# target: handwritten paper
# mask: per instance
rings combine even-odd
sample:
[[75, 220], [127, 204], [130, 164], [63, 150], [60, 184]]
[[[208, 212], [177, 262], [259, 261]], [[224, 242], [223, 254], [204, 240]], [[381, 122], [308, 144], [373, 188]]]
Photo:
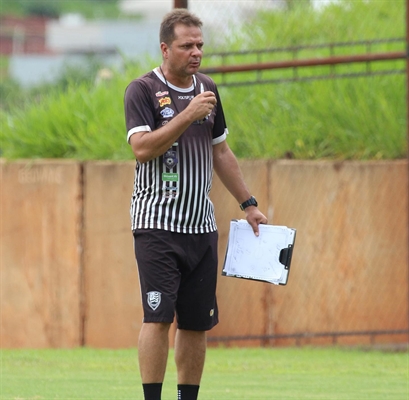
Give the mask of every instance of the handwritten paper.
[[246, 220], [231, 221], [228, 247], [223, 270], [224, 275], [265, 281], [276, 284], [285, 284], [287, 279], [288, 272], [285, 265], [280, 262], [280, 256], [281, 250], [285, 249], [294, 244], [295, 234], [295, 230], [284, 226], [264, 225], [259, 225], [259, 237], [255, 236], [253, 230]]

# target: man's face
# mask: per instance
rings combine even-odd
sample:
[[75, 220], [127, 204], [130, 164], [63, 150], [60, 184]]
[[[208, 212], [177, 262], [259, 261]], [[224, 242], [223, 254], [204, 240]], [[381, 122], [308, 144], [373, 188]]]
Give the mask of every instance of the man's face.
[[166, 60], [167, 66], [172, 73], [181, 77], [191, 76], [196, 73], [199, 69], [203, 52], [203, 41], [201, 28], [179, 24], [176, 25], [174, 30], [175, 34], [175, 39], [169, 47], [165, 45], [162, 48], [163, 54]]

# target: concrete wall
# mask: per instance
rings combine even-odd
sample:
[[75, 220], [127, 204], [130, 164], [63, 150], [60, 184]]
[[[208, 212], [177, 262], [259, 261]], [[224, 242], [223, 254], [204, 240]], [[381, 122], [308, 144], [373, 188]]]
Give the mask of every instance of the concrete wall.
[[0, 176], [1, 210], [0, 238], [1, 248], [0, 268], [1, 286], [0, 298], [1, 306], [0, 342], [2, 347], [72, 347], [80, 345], [80, 277], [81, 273], [79, 232], [80, 224], [81, 206], [80, 165], [74, 162], [59, 161], [2, 163]]
[[140, 305], [140, 295], [138, 274], [134, 255], [129, 213], [130, 197], [133, 185], [133, 177], [134, 163], [110, 163], [98, 162], [86, 164], [84, 174], [85, 179], [84, 218], [84, 252], [85, 308], [85, 324], [84, 328], [85, 342], [88, 346], [99, 347], [110, 347], [137, 346], [138, 335], [142, 322], [142, 309]]
[[[277, 286], [222, 277], [219, 282], [219, 298], [222, 314], [228, 317], [210, 333], [210, 337], [295, 334], [308, 333], [398, 330], [408, 330], [408, 183], [406, 162], [346, 162], [342, 163], [285, 161], [269, 162], [248, 162], [240, 162], [246, 179], [259, 201], [260, 208], [267, 213], [270, 223], [297, 228], [297, 236], [288, 286]], [[241, 218], [235, 202], [216, 179], [213, 190], [219, 226], [221, 230], [220, 252], [224, 254], [228, 232], [222, 229], [233, 218]], [[333, 336], [324, 337], [267, 341], [272, 344], [316, 343], [332, 343]], [[360, 337], [348, 336], [337, 339], [337, 343], [367, 343], [375, 339], [369, 334]], [[408, 341], [408, 335], [386, 335], [376, 338], [377, 342]]]
[[[297, 228], [297, 237], [288, 285], [281, 286], [220, 276], [218, 290], [221, 323], [208, 334], [210, 342], [230, 337], [235, 345], [281, 345], [333, 343], [333, 335], [314, 337], [316, 333], [353, 332], [358, 334], [341, 336], [337, 342], [342, 344], [395, 343], [408, 341], [408, 166], [406, 161], [376, 162], [242, 161], [240, 163], [249, 186], [271, 223]], [[135, 347], [142, 320], [139, 285], [129, 226], [129, 204], [133, 181], [133, 163], [52, 161], [4, 162], [0, 164], [1, 221], [0, 228], [1, 318], [0, 343], [3, 348], [32, 347], [74, 347], [82, 345], [113, 348]], [[215, 176], [212, 193], [220, 235], [219, 251], [221, 269], [227, 242], [229, 220], [244, 217], [236, 202]], [[240, 340], [243, 336], [258, 337], [263, 335], [294, 335], [288, 338]], [[398, 334], [377, 335], [372, 333], [391, 330]]]

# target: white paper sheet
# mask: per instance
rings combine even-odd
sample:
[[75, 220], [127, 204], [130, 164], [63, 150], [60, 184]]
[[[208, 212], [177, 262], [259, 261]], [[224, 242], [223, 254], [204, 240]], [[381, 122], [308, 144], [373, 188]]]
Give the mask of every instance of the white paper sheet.
[[261, 280], [276, 284], [285, 283], [288, 272], [283, 264], [279, 260], [281, 250], [286, 248], [294, 243], [295, 235], [295, 230], [285, 226], [263, 225], [259, 225], [259, 237], [255, 236], [253, 230], [246, 220], [231, 221], [228, 247], [223, 272], [226, 276], [233, 276], [250, 279]]

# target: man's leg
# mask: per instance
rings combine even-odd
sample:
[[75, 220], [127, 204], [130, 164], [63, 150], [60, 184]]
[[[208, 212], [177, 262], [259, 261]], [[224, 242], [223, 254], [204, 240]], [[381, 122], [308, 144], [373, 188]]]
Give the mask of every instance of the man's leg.
[[170, 324], [166, 323], [144, 323], [140, 332], [138, 346], [138, 355], [140, 372], [146, 400], [160, 400], [162, 385], [164, 379], [168, 357], [169, 343], [168, 335]]
[[178, 398], [184, 400], [191, 400], [197, 399], [197, 396], [205, 362], [206, 346], [206, 335], [205, 331], [195, 331], [178, 329], [176, 333], [175, 342], [175, 358], [178, 376]]

